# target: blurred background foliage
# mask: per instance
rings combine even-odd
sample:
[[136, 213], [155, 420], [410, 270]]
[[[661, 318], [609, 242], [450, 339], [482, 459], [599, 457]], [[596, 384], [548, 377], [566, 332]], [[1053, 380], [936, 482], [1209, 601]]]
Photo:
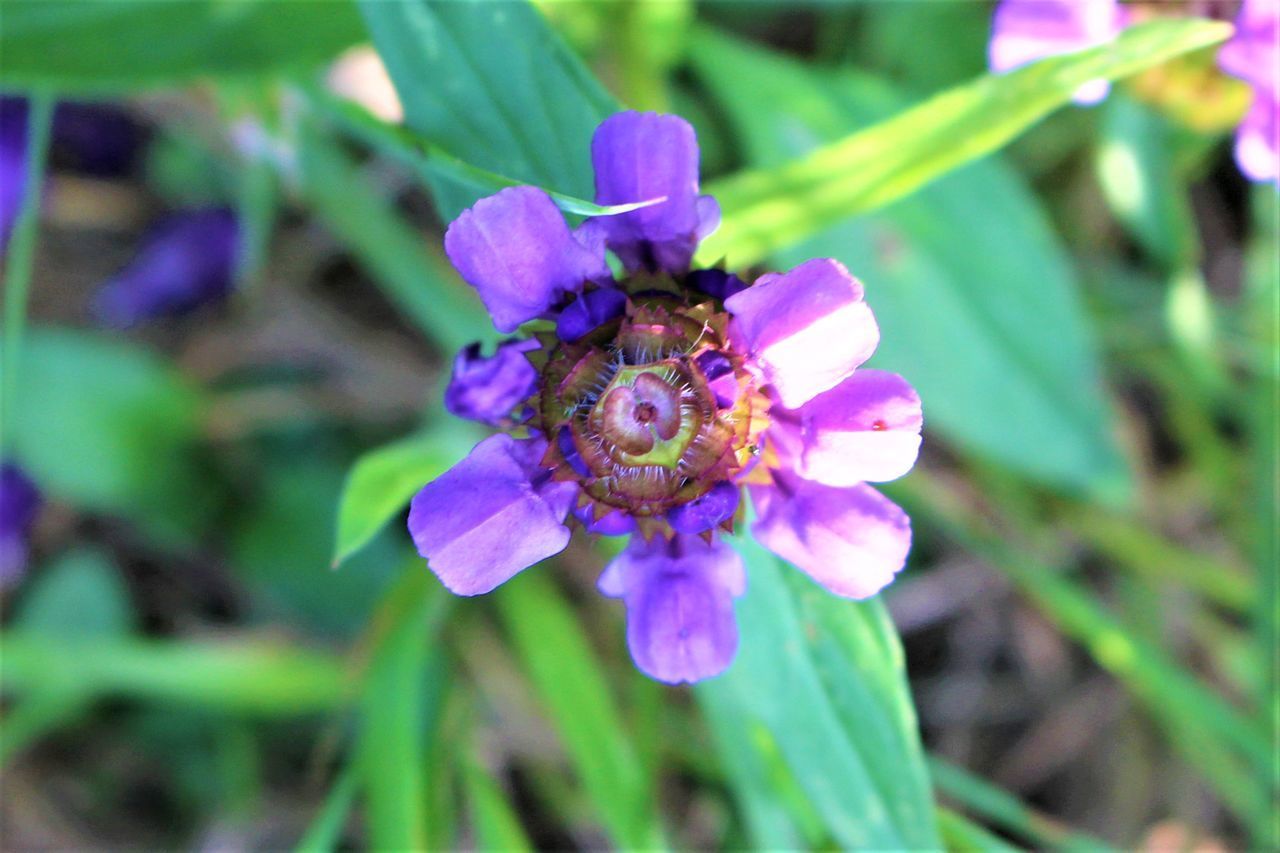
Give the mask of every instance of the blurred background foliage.
[[[1210, 99], [1189, 83], [1230, 30], [1205, 21], [1169, 20], [1130, 30], [1116, 45], [987, 78], [988, 2], [504, 2], [0, 1], [0, 87], [27, 100], [29, 206], [5, 253], [4, 449], [44, 491], [26, 575], [6, 584], [0, 658], [3, 844], [8, 848], [804, 848], [919, 849], [1262, 847], [1276, 842], [1277, 195], [1234, 171], [1227, 137], [1245, 104], [1227, 82]], [[583, 541], [485, 599], [450, 599], [415, 555], [401, 523], [407, 499], [480, 437], [438, 405], [454, 350], [497, 335], [441, 253], [442, 225], [477, 198], [514, 180], [554, 189], [571, 216], [591, 212], [588, 143], [595, 124], [619, 106], [680, 112], [698, 128], [706, 185], [726, 211], [705, 258], [759, 271], [831, 255], [862, 277], [884, 333], [874, 364], [907, 375], [925, 400], [926, 448], [918, 470], [887, 490], [913, 514], [916, 544], [906, 572], [876, 601], [832, 599], [743, 537], [751, 584], [738, 609], [743, 645], [731, 671], [694, 689], [665, 688], [640, 676], [626, 658], [620, 609], [592, 590], [611, 543]], [[233, 210], [240, 232], [231, 298], [123, 331], [97, 328], [93, 292], [140, 251], [147, 224], [167, 212], [211, 207]], [[1075, 87], [1098, 76], [1125, 80], [1099, 108], [1069, 107]], [[62, 128], [72, 103], [112, 116], [84, 142]], [[106, 175], [93, 159], [122, 134], [126, 155]]]

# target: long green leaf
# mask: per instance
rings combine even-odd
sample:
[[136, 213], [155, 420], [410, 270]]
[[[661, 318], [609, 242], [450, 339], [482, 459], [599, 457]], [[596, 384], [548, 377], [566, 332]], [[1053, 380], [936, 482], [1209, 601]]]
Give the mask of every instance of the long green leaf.
[[698, 686], [697, 693], [713, 702], [734, 703], [768, 730], [781, 754], [835, 841], [842, 847], [888, 849], [937, 847], [933, 803], [896, 635], [879, 601], [853, 603], [832, 597], [745, 536], [735, 542], [749, 566], [749, 587], [737, 610], [743, 633], [737, 659], [726, 674]]
[[1035, 556], [1014, 547], [938, 484], [920, 480], [919, 473], [901, 486], [912, 507], [944, 529], [950, 535], [1002, 569], [1060, 630], [1081, 644], [1099, 665], [1123, 684], [1165, 728], [1171, 745], [1216, 786], [1224, 799], [1248, 821], [1261, 838], [1270, 822], [1268, 803], [1275, 791], [1266, 726], [1247, 717], [1154, 645], [1145, 640], [1095, 602], [1081, 587], [1061, 576]]
[[724, 215], [720, 229], [700, 246], [699, 257], [710, 262], [727, 257], [734, 266], [747, 266], [844, 218], [888, 204], [953, 169], [997, 149], [1050, 112], [1070, 102], [1079, 85], [1094, 79], [1117, 79], [1188, 52], [1219, 44], [1233, 32], [1229, 24], [1186, 19], [1158, 21], [1128, 29], [1113, 43], [1074, 54], [1048, 59], [1001, 76], [986, 76], [936, 96], [884, 122], [851, 135], [785, 167], [745, 173], [716, 182], [708, 190], [719, 199]]
[[331, 709], [347, 696], [348, 684], [341, 661], [328, 655], [259, 640], [243, 639], [193, 642], [128, 639], [71, 640], [12, 631], [0, 635], [5, 664], [0, 669], [0, 685], [19, 694], [44, 690], [78, 692], [87, 698], [122, 697], [171, 702], [235, 713], [290, 716]]
[[[592, 190], [589, 144], [594, 127], [617, 106], [566, 47], [531, 5], [525, 2], [432, 2], [428, 0], [393, 2], [362, 0], [361, 5], [371, 36], [390, 73], [404, 107], [406, 124], [442, 151], [484, 170], [581, 198], [590, 197]], [[444, 218], [451, 219], [483, 193], [443, 175], [436, 182], [436, 201]]]
[[[973, 164], [872, 215], [828, 225], [809, 239], [775, 255], [782, 269], [817, 255], [839, 258], [863, 281], [883, 334], [874, 364], [902, 373], [918, 388], [924, 401], [928, 434], [938, 434], [965, 449], [1055, 485], [1117, 498], [1128, 492], [1126, 466], [1114, 445], [1110, 411], [1101, 391], [1099, 360], [1071, 269], [1071, 261], [1032, 194], [1015, 173], [994, 159]], [[893, 113], [904, 101], [881, 82], [856, 73], [824, 74], [775, 54], [702, 30], [695, 42], [695, 68], [724, 106], [752, 163], [765, 167], [779, 164], [853, 127]], [[976, 198], [982, 198], [982, 216], [973, 215]]]
[[430, 833], [426, 824], [427, 807], [426, 768], [428, 741], [438, 722], [446, 678], [441, 648], [431, 641], [439, 629], [448, 600], [444, 591], [415, 560], [392, 590], [375, 619], [376, 645], [363, 688], [357, 764], [365, 793], [371, 846], [379, 850], [425, 850]]
[[584, 787], [614, 843], [621, 848], [651, 848], [664, 846], [662, 828], [656, 816], [653, 785], [632, 747], [616, 703], [610, 693], [601, 666], [570, 607], [545, 573], [546, 566], [536, 566], [507, 583], [495, 594], [505, 627], [541, 700], [545, 704]]
[[465, 771], [466, 787], [477, 848], [483, 850], [498, 850], [519, 853], [532, 850], [532, 846], [519, 821], [514, 810], [496, 781], [479, 764], [471, 763]]
[[0, 15], [0, 83], [7, 87], [47, 86], [62, 92], [100, 92], [178, 84], [200, 76], [257, 78], [265, 72], [299, 70], [320, 64], [363, 37], [362, 23], [350, 0], [313, 0], [281, 3], [268, 0], [164, 0], [114, 0], [98, 3], [81, 0], [4, 0]]

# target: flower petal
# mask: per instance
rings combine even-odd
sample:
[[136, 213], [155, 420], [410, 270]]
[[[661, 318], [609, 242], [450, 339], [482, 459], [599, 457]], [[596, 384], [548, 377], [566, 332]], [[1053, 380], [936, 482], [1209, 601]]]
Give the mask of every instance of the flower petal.
[[775, 471], [776, 486], [749, 486], [758, 517], [751, 528], [759, 542], [837, 595], [858, 599], [872, 596], [888, 584], [903, 566], [911, 543], [910, 520], [902, 510], [865, 483], [849, 488], [831, 487]]
[[512, 187], [480, 200], [454, 220], [445, 234], [446, 253], [462, 277], [478, 291], [498, 330], [508, 334], [527, 321], [543, 315], [565, 294], [579, 291], [586, 280], [607, 280], [609, 273], [601, 244], [586, 231], [581, 241], [570, 231], [557, 207], [547, 194], [536, 187]]
[[540, 438], [517, 441], [506, 435], [495, 435], [477, 444], [466, 458], [422, 489], [412, 500], [408, 526], [417, 548], [446, 587], [460, 596], [487, 593], [520, 571], [564, 549], [571, 534], [563, 522], [577, 494], [576, 484], [551, 481], [537, 462], [546, 451], [546, 441]]
[[[1036, 60], [1080, 50], [1106, 43], [1115, 37], [1125, 25], [1123, 11], [1116, 0], [1001, 0], [995, 11], [989, 50], [990, 67], [993, 71], [1004, 72]], [[1096, 80], [1084, 85], [1076, 92], [1075, 99], [1080, 104], [1096, 103], [1107, 96], [1110, 87], [1106, 80]]]
[[660, 536], [650, 543], [634, 535], [626, 549], [608, 565], [597, 587], [606, 595], [623, 598], [627, 609], [629, 647], [636, 666], [652, 678], [669, 683], [693, 682], [720, 674], [729, 666], [737, 650], [738, 636], [732, 600], [745, 591], [745, 574], [741, 558], [726, 544], [718, 539], [709, 544], [694, 536], [678, 536], [669, 542]]
[[860, 369], [838, 386], [815, 397], [793, 412], [780, 414], [770, 429], [770, 437], [779, 443], [784, 457], [789, 455], [797, 473], [807, 479], [833, 486], [852, 486], [864, 481], [881, 482], [895, 479], [908, 472], [915, 463], [921, 442], [922, 415], [919, 395], [901, 376], [886, 371]]
[[537, 386], [538, 374], [524, 353], [539, 347], [534, 340], [512, 341], [500, 343], [492, 356], [483, 356], [480, 343], [472, 344], [459, 352], [455, 359], [451, 380], [445, 391], [444, 402], [447, 409], [456, 416], [495, 425], [511, 415], [513, 409], [533, 394]]
[[605, 323], [622, 315], [625, 310], [627, 298], [623, 291], [610, 287], [603, 287], [580, 295], [560, 312], [556, 324], [556, 332], [560, 340], [568, 342], [576, 341]]
[[755, 360], [755, 367], [787, 408], [796, 408], [816, 395], [839, 384], [873, 353], [880, 339], [874, 316], [863, 300], [863, 286], [836, 260], [814, 258], [784, 274], [765, 274], [750, 287], [725, 299], [725, 306], [732, 315], [731, 335]]
[[112, 327], [125, 328], [149, 319], [183, 313], [228, 295], [233, 287], [241, 238], [238, 220], [229, 209], [214, 208], [183, 212], [169, 217], [156, 226], [147, 237], [141, 250], [131, 264], [100, 287], [93, 299], [93, 312], [100, 322]]
[[739, 505], [741, 494], [740, 486], [730, 481], [722, 481], [714, 486], [705, 494], [688, 503], [675, 507], [667, 513], [667, 520], [671, 527], [679, 533], [690, 534], [698, 534], [712, 529], [735, 514]]
[[652, 113], [622, 112], [609, 117], [597, 128], [592, 141], [592, 157], [596, 178], [596, 202], [603, 205], [633, 203], [663, 197], [665, 201], [629, 212], [591, 220], [605, 229], [609, 246], [630, 270], [665, 270], [675, 273], [686, 271], [699, 240], [719, 224], [719, 209], [711, 198], [698, 196], [699, 149], [693, 128], [679, 116]]

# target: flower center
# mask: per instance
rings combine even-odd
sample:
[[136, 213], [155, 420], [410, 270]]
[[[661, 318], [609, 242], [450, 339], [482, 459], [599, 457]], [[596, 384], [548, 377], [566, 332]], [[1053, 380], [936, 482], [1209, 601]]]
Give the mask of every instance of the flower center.
[[729, 349], [726, 331], [728, 319], [714, 299], [691, 306], [677, 295], [681, 290], [673, 281], [660, 282], [648, 277], [642, 282], [631, 282], [624, 315], [605, 322], [573, 341], [560, 341], [552, 348], [542, 374], [540, 402], [541, 430], [556, 438], [543, 463], [556, 469], [557, 478], [578, 480], [588, 501], [643, 517], [655, 517], [705, 494], [717, 483], [732, 478], [751, 458], [750, 444], [763, 428], [767, 400], [757, 392], [741, 358]]

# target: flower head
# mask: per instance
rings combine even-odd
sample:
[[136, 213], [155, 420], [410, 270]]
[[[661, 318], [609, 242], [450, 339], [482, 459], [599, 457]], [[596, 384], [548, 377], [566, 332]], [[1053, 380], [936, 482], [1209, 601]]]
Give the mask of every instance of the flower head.
[[[1111, 42], [1126, 26], [1149, 17], [1176, 14], [1217, 16], [1233, 4], [1211, 0], [1190, 0], [1121, 4], [1116, 0], [1000, 0], [994, 14], [989, 49], [990, 68], [997, 72], [1007, 71], [1033, 61]], [[1280, 74], [1280, 0], [1242, 0], [1235, 22], [1235, 33], [1217, 55], [1221, 71], [1246, 81], [1253, 89], [1251, 106], [1238, 127], [1235, 150], [1237, 163], [1244, 174], [1254, 181], [1276, 181], [1279, 168], [1277, 112], [1280, 107], [1277, 79]], [[1075, 101], [1084, 104], [1100, 102], [1110, 90], [1106, 80], [1091, 81], [1076, 92]]]
[[[629, 648], [639, 669], [672, 684], [714, 676], [729, 666], [738, 644], [732, 601], [746, 589], [742, 561], [718, 533], [733, 531], [744, 515], [744, 489], [756, 505], [755, 533], [760, 541], [837, 594], [857, 598], [873, 595], [903, 566], [910, 543], [910, 523], [902, 511], [866, 484], [905, 474], [918, 453], [921, 425], [920, 400], [901, 376], [858, 368], [875, 350], [880, 334], [859, 282], [837, 261], [823, 258], [749, 282], [719, 269], [690, 269], [697, 243], [719, 223], [718, 207], [698, 190], [698, 146], [691, 126], [676, 116], [623, 112], [602, 122], [591, 145], [599, 204], [653, 203], [626, 213], [596, 217], [571, 230], [546, 192], [532, 187], [512, 187], [476, 203], [449, 226], [444, 245], [454, 265], [479, 294], [503, 333], [530, 323], [531, 337], [502, 343], [491, 357], [472, 346], [459, 355], [445, 401], [453, 413], [513, 431], [482, 440], [465, 460], [422, 489], [413, 501], [408, 525], [420, 552], [448, 588], [464, 596], [484, 593], [531, 565], [564, 549], [574, 524], [593, 534], [633, 536], [600, 578], [599, 589], [627, 606]], [[606, 262], [606, 250], [619, 258], [625, 273], [615, 278]]]

